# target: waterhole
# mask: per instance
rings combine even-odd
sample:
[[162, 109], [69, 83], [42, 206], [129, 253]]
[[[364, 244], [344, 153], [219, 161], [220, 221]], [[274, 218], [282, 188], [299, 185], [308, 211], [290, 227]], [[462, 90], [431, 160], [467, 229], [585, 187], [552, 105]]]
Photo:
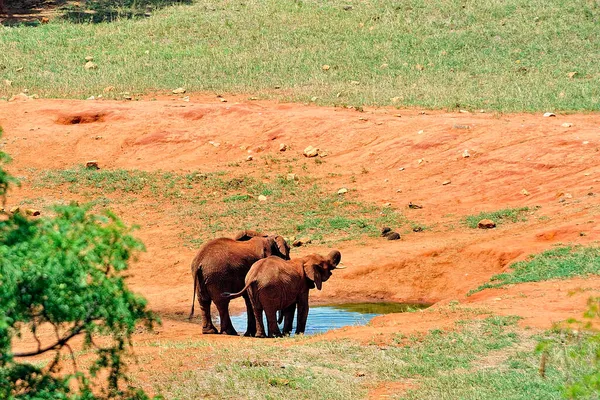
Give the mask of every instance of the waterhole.
[[[305, 334], [310, 335], [320, 333], [347, 326], [355, 326], [366, 325], [376, 316], [384, 314], [395, 313], [410, 312], [429, 307], [431, 304], [396, 303], [384, 302], [382, 303], [357, 303], [335, 304], [312, 306], [310, 308], [306, 326]], [[231, 319], [234, 326], [238, 332], [242, 332], [246, 329], [247, 319], [245, 311], [243, 314], [232, 316]], [[293, 331], [295, 331], [297, 319], [295, 314]], [[282, 323], [279, 328], [282, 329]]]

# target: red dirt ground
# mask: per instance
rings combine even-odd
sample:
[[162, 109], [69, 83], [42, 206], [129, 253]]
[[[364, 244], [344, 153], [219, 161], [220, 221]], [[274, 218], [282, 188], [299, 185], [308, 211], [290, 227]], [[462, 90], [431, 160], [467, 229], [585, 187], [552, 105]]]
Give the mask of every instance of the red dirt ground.
[[[348, 195], [381, 205], [388, 202], [414, 220], [429, 227], [425, 232], [407, 234], [399, 241], [372, 239], [337, 244], [347, 269], [336, 273], [321, 292], [311, 293], [312, 303], [338, 301], [410, 301], [437, 302], [441, 305], [419, 313], [389, 315], [376, 318], [371, 326], [347, 328], [325, 334], [326, 338], [350, 337], [367, 342], [374, 340], [384, 342], [392, 335], [449, 326], [466, 313], [445, 307], [454, 299], [466, 306], [500, 314], [521, 314], [523, 325], [547, 328], [554, 322], [581, 315], [588, 297], [600, 291], [600, 278], [534, 283], [484, 291], [467, 298], [466, 293], [517, 261], [559, 244], [591, 244], [600, 240], [599, 212], [600, 174], [600, 116], [596, 114], [560, 115], [546, 119], [540, 114], [455, 113], [381, 108], [364, 111], [250, 100], [232, 95], [225, 103], [214, 97], [192, 95], [189, 103], [175, 97], [138, 101], [36, 100], [0, 103], [0, 125], [4, 127], [4, 150], [14, 158], [9, 170], [14, 174], [28, 176], [28, 168], [47, 169], [72, 167], [94, 159], [104, 168], [206, 172], [230, 169], [227, 164], [244, 161], [248, 153], [241, 146], [254, 150], [255, 161], [242, 163], [247, 174], [257, 174], [268, 162], [269, 153], [302, 160], [308, 169], [301, 173], [327, 178], [333, 191], [343, 186], [352, 189]], [[189, 266], [195, 252], [182, 246], [177, 224], [151, 207], [136, 209], [136, 204], [115, 209], [128, 222], [142, 225], [138, 235], [148, 249], [131, 268], [130, 286], [148, 298], [152, 309], [161, 313], [164, 323], [154, 338], [165, 340], [187, 340], [201, 336], [199, 321], [187, 322], [192, 290]], [[502, 225], [492, 230], [467, 229], [459, 221], [464, 215], [520, 206], [540, 207], [523, 222]], [[27, 197], [46, 196], [51, 192], [35, 191], [26, 183], [8, 196], [11, 204]], [[329, 152], [322, 165], [302, 157], [302, 150], [311, 144]], [[291, 256], [328, 250], [319, 246], [295, 249]], [[409, 201], [424, 206], [419, 211], [407, 208]], [[287, 143], [292, 149], [280, 154], [279, 143]], [[274, 164], [268, 167], [285, 172], [285, 166]], [[240, 340], [211, 336], [209, 340]], [[461, 156], [466, 149], [471, 156]]]

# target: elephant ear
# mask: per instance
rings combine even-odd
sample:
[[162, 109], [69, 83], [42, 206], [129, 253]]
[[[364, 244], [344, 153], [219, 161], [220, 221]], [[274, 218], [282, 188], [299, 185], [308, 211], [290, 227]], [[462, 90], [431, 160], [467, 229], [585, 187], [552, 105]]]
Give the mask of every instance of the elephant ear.
[[290, 257], [289, 256], [290, 248], [289, 246], [285, 240], [282, 236], [276, 236], [275, 239], [275, 245], [276, 245], [279, 252], [283, 257], [282, 258], [289, 261]]
[[318, 265], [314, 264], [305, 263], [303, 266], [305, 273], [307, 278], [312, 281], [318, 290], [322, 290], [322, 280], [320, 268]]
[[328, 260], [330, 263], [332, 267], [331, 269], [333, 269], [337, 267], [341, 260], [341, 253], [337, 250], [333, 250], [329, 253], [328, 258]]

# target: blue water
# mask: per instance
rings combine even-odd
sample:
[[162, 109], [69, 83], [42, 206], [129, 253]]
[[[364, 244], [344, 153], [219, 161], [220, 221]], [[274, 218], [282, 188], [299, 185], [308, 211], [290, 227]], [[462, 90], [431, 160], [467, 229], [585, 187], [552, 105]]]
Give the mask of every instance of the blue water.
[[[320, 333], [347, 326], [353, 326], [366, 325], [376, 316], [388, 313], [412, 311], [426, 307], [429, 305], [421, 305], [390, 303], [356, 303], [354, 304], [346, 304], [323, 306], [314, 306], [310, 307], [305, 331], [305, 335], [310, 335]], [[231, 317], [233, 325], [238, 332], [242, 333], [246, 330], [247, 319], [246, 312], [242, 314]], [[294, 327], [292, 333], [296, 331], [297, 313], [294, 317]], [[267, 329], [266, 318], [264, 318], [265, 322], [265, 329]], [[283, 324], [281, 324], [279, 329], [283, 329]]]

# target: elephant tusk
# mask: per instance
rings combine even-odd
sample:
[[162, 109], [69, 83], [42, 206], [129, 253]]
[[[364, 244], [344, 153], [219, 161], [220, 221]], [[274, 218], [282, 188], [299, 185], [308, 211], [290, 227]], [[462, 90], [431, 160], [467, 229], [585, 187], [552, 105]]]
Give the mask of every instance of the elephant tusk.
[[348, 267], [346, 266], [337, 266], [336, 269], [345, 269]]

